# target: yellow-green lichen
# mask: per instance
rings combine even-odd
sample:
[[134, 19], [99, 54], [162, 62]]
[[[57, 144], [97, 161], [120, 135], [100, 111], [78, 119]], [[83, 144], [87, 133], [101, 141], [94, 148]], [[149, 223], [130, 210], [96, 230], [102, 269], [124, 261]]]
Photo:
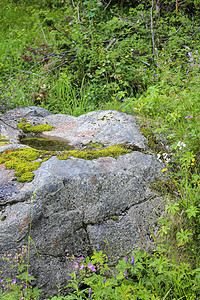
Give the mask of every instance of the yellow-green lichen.
[[96, 159], [100, 157], [112, 157], [116, 158], [120, 155], [122, 155], [132, 152], [130, 151], [132, 150], [128, 149], [122, 145], [113, 145], [101, 150], [91, 150], [77, 151], [79, 150], [66, 151], [58, 156], [58, 159], [64, 160], [68, 159], [72, 156], [78, 158], [80, 158], [88, 160]]
[[[2, 153], [0, 159], [0, 164], [4, 164], [7, 169], [13, 169], [18, 172], [14, 173], [18, 178], [17, 180], [21, 182], [29, 182], [33, 180], [34, 176], [35, 175], [31, 172], [35, 170], [40, 166], [42, 161], [46, 159], [46, 157], [50, 158], [50, 153], [45, 153], [45, 154], [41, 152], [31, 148], [20, 148], [22, 149], [17, 149], [7, 150]], [[39, 159], [40, 157], [40, 161], [34, 161], [38, 159]]]
[[5, 138], [5, 137], [0, 134], [0, 146], [9, 144], [9, 140]]
[[19, 122], [17, 126], [18, 126], [18, 128], [22, 130], [25, 133], [31, 132], [34, 133], [40, 133], [44, 131], [51, 131], [53, 128], [53, 126], [49, 125], [35, 125], [35, 126], [30, 123], [27, 123], [26, 121], [23, 121]]

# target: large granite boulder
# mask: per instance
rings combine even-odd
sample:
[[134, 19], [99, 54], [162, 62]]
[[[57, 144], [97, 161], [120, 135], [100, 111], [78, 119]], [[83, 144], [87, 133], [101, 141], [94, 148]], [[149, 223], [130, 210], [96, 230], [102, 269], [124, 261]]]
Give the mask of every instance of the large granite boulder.
[[[49, 124], [53, 126], [53, 130], [37, 134], [43, 137], [67, 141], [69, 146], [75, 149], [84, 149], [91, 143], [100, 143], [104, 146], [126, 143], [132, 151], [116, 158], [112, 157], [101, 157], [91, 160], [72, 157], [66, 160], [59, 160], [55, 153], [36, 170], [34, 180], [30, 182], [18, 182], [14, 175], [15, 171], [7, 169], [1, 164], [0, 187], [0, 237], [0, 256], [9, 253], [13, 253], [23, 245], [27, 245], [31, 219], [31, 237], [37, 249], [39, 255], [39, 259], [31, 242], [30, 257], [31, 272], [37, 279], [37, 285], [45, 291], [43, 296], [48, 296], [57, 292], [57, 286], [66, 284], [73, 267], [73, 261], [67, 258], [73, 256], [77, 257], [90, 255], [94, 250], [108, 250], [105, 238], [108, 242], [110, 262], [137, 248], [151, 250], [154, 246], [151, 231], [155, 231], [157, 224], [156, 220], [163, 210], [162, 197], [151, 190], [151, 182], [161, 176], [163, 166], [149, 150], [146, 139], [140, 132], [134, 117], [117, 111], [96, 111], [77, 117], [59, 114], [55, 115], [42, 108], [31, 107], [9, 111], [0, 117], [0, 133], [6, 137], [11, 143], [0, 147], [0, 153], [8, 149], [15, 149], [28, 147], [20, 143], [20, 137], [26, 135], [16, 125], [26, 117], [26, 121], [34, 125]], [[5, 267], [1, 276], [6, 275], [8, 271]], [[4, 265], [4, 261], [0, 261], [0, 265]]]

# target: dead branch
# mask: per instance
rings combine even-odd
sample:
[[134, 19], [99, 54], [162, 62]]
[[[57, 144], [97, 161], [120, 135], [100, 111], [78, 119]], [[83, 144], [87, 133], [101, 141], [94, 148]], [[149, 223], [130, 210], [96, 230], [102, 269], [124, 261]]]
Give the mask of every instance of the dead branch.
[[15, 67], [10, 68], [13, 69], [15, 69], [23, 73], [27, 73], [35, 76], [42, 77], [41, 75], [28, 71], [24, 70], [21, 70]]
[[147, 65], [150, 66], [150, 64], [142, 60], [140, 60], [142, 63]]
[[155, 47], [154, 35], [153, 22], [153, 14], [154, 0], [152, 0], [151, 13], [151, 28], [152, 42], [153, 51], [153, 55], [154, 57]]
[[49, 73], [54, 70], [61, 67], [62, 66], [68, 62], [66, 61], [61, 64], [45, 72], [41, 73], [41, 75], [48, 73]]
[[47, 45], [48, 43], [46, 39], [46, 37], [42, 28], [41, 24], [39, 24], [41, 30], [45, 41], [46, 43]]
[[104, 9], [105, 11], [107, 8], [110, 4], [112, 0], [110, 0]]
[[199, 26], [196, 31], [189, 37], [186, 39], [184, 40], [187, 40], [194, 36], [196, 33], [200, 28]]
[[167, 43], [170, 39], [172, 37], [176, 35], [180, 30], [182, 26], [183, 26], [185, 22], [183, 22], [179, 27], [177, 31], [169, 37], [167, 41], [164, 42]]
[[106, 52], [107, 52], [109, 47], [111, 47], [112, 44], [113, 46], [113, 42], [114, 44], [117, 39], [115, 38], [114, 37], [106, 48]]
[[[71, 41], [72, 42], [76, 44], [78, 44], [78, 42], [73, 41], [65, 32], [65, 37]], [[52, 28], [60, 33], [63, 33], [61, 31], [54, 26], [54, 28]]]

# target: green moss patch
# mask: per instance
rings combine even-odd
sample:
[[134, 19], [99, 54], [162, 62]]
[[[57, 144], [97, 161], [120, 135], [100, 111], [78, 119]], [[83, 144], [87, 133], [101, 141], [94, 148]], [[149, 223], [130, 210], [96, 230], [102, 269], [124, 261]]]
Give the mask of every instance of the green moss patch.
[[30, 123], [27, 123], [26, 121], [23, 121], [19, 122], [17, 126], [18, 126], [18, 128], [22, 130], [25, 133], [31, 132], [34, 133], [40, 133], [44, 131], [51, 131], [53, 128], [53, 126], [49, 125], [35, 125], [35, 126]]
[[[0, 164], [4, 164], [7, 169], [13, 169], [17, 171], [15, 174], [18, 178], [17, 180], [21, 182], [29, 182], [33, 180], [34, 176], [33, 172], [32, 171], [36, 170], [41, 164], [41, 162], [50, 157], [50, 153], [43, 153], [34, 149], [28, 148], [23, 148], [21, 149], [17, 149], [7, 150], [2, 153], [0, 159]], [[39, 159], [40, 157], [40, 161], [34, 161], [38, 159]]]
[[9, 144], [9, 140], [4, 137], [5, 136], [0, 135], [0, 146], [4, 145]]
[[102, 149], [103, 147], [104, 146], [100, 143], [89, 142], [91, 143], [87, 144], [87, 148], [88, 150], [92, 150], [97, 149], [95, 150], [99, 149]]
[[79, 151], [77, 150], [67, 151], [59, 155], [58, 154], [58, 159], [64, 160], [68, 159], [72, 156], [78, 158], [80, 158], [88, 160], [96, 159], [100, 157], [112, 157], [116, 158], [120, 155], [123, 155], [131, 152], [132, 151], [123, 145], [113, 145], [101, 150], [89, 150]]
[[[20, 182], [29, 182], [34, 179], [34, 175], [33, 171], [39, 168], [42, 162], [46, 161], [53, 155], [57, 155], [58, 159], [63, 160], [68, 159], [72, 157], [80, 158], [88, 160], [96, 159], [100, 157], [111, 157], [116, 158], [120, 155], [124, 155], [133, 151], [124, 144], [118, 144], [120, 145], [115, 145], [105, 148], [98, 150], [75, 150], [65, 151], [61, 153], [50, 151], [43, 151], [31, 148], [26, 148], [7, 150], [2, 153], [0, 159], [0, 164], [4, 164], [7, 169], [13, 169], [16, 171], [15, 176], [19, 178], [16, 179]], [[98, 147], [102, 147], [99, 144]]]

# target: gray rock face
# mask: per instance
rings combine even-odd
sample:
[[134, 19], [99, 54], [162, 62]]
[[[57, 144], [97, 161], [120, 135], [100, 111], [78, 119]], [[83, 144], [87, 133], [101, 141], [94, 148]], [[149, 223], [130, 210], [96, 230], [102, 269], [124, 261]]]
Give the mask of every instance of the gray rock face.
[[[150, 182], [161, 175], [163, 167], [153, 155], [138, 151], [133, 151], [116, 159], [111, 157], [103, 157], [91, 160], [86, 160], [72, 157], [67, 160], [59, 160], [55, 155], [42, 164], [35, 172], [35, 179], [29, 183], [21, 183], [14, 180], [13, 170], [6, 170], [2, 165], [0, 180], [0, 219], [4, 219], [0, 223], [0, 254], [16, 252], [21, 246], [27, 244], [30, 225], [31, 220], [31, 237], [34, 242], [39, 254], [39, 259], [32, 244], [30, 251], [30, 270], [37, 279], [38, 286], [43, 289], [46, 297], [56, 293], [58, 285], [66, 284], [72, 271], [73, 261], [69, 259], [72, 255], [76, 257], [89, 255], [95, 250], [108, 250], [104, 242], [106, 238], [110, 245], [111, 253], [108, 252], [110, 262], [123, 256], [124, 251], [128, 253], [139, 248], [150, 250], [153, 246], [150, 229], [155, 230], [157, 224], [156, 219], [162, 212], [162, 197], [150, 190]], [[43, 132], [42, 136], [68, 140], [69, 144], [75, 147], [81, 144], [84, 145], [90, 142], [100, 142], [104, 144], [111, 145], [125, 142], [144, 150], [148, 150], [146, 140], [140, 133], [133, 116], [115, 111], [99, 111], [76, 117], [64, 115], [54, 115], [43, 109], [35, 107], [11, 111], [1, 116], [0, 125], [0, 132], [15, 143], [19, 140], [21, 132], [17, 127], [17, 123], [24, 117], [33, 124], [49, 124], [54, 126], [53, 131]], [[10, 148], [25, 147], [20, 144], [11, 144], [7, 146], [0, 146], [0, 152]], [[5, 277], [8, 271], [5, 267], [3, 271]], [[0, 265], [5, 263], [0, 260]]]

